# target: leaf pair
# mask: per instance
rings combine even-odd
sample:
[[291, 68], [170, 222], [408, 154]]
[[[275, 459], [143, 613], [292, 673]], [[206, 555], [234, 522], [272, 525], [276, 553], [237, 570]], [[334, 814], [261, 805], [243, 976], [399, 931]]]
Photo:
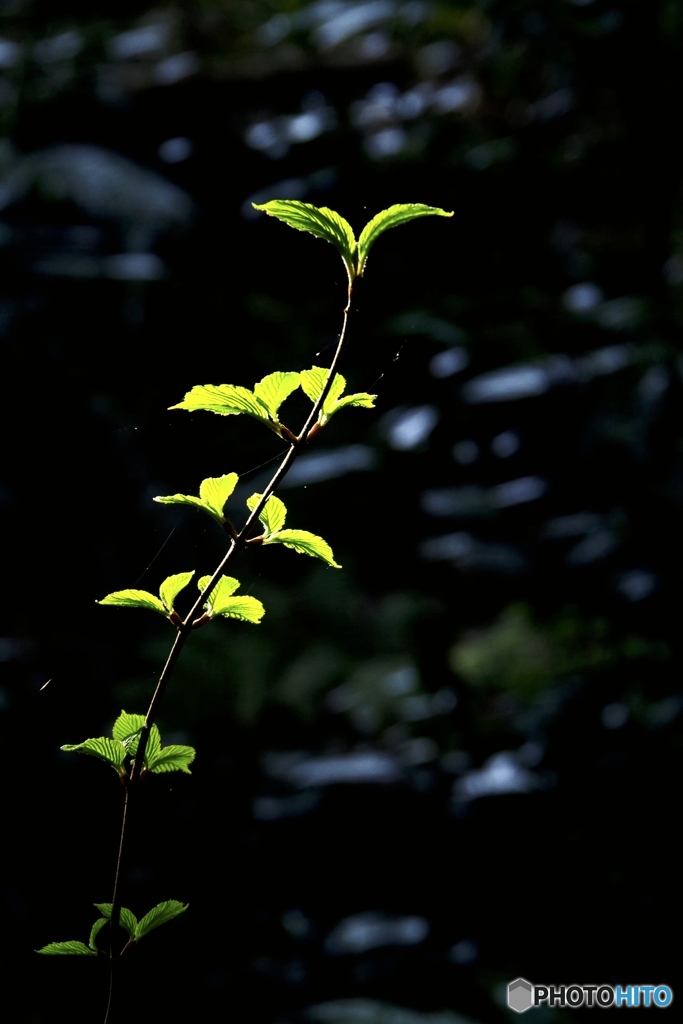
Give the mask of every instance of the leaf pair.
[[186, 394], [183, 401], [169, 409], [203, 410], [226, 416], [244, 414], [248, 415], [264, 423], [282, 437], [282, 428], [278, 416], [280, 406], [289, 395], [299, 387], [299, 373], [277, 371], [268, 375], [255, 385], [253, 391], [239, 385], [197, 385]]
[[260, 210], [284, 222], [295, 229], [308, 232], [333, 244], [340, 253], [346, 267], [350, 287], [356, 278], [363, 275], [370, 249], [379, 236], [389, 229], [425, 216], [453, 217], [453, 213], [422, 204], [396, 204], [381, 212], [365, 225], [357, 241], [350, 225], [341, 215], [326, 207], [319, 208], [310, 204], [292, 200], [275, 200], [262, 204], [253, 204], [255, 209]]
[[[183, 401], [169, 408], [190, 411], [208, 411], [222, 416], [246, 414], [263, 422], [281, 436], [293, 441], [292, 435], [278, 419], [280, 404], [300, 386], [314, 405], [321, 395], [330, 371], [317, 366], [299, 373], [293, 372], [278, 372], [268, 375], [255, 385], [253, 392], [244, 387], [235, 385], [197, 385], [187, 392]], [[373, 408], [376, 395], [361, 393], [341, 397], [346, 387], [346, 379], [336, 373], [318, 420], [322, 427], [340, 408], [353, 407]], [[227, 477], [215, 479], [227, 481]]]
[[[120, 923], [124, 930], [128, 932], [131, 942], [136, 943], [156, 928], [168, 922], [187, 910], [188, 905], [175, 900], [161, 902], [151, 910], [139, 921], [131, 911], [124, 907], [120, 908]], [[88, 944], [75, 940], [49, 943], [36, 952], [48, 955], [69, 955], [96, 956], [100, 953], [96, 943], [97, 936], [104, 926], [111, 920], [112, 903], [93, 904], [103, 916], [96, 920], [91, 930]]]
[[[88, 739], [79, 744], [65, 744], [60, 749], [69, 752], [80, 752], [97, 758], [112, 766], [123, 779], [128, 775], [127, 758], [134, 758], [137, 753], [140, 735], [145, 723], [145, 716], [137, 714], [132, 714], [122, 711], [114, 724], [111, 737], [100, 737]], [[145, 749], [143, 768], [156, 774], [177, 771], [191, 774], [189, 766], [195, 759], [195, 749], [189, 746], [173, 744], [162, 748], [160, 734], [157, 726], [152, 724]]]
[[[194, 576], [194, 570], [169, 576], [160, 586], [159, 598], [149, 592], [135, 589], [129, 589], [111, 593], [97, 603], [104, 605], [127, 607], [139, 607], [154, 611], [165, 616], [178, 625], [181, 621], [174, 607], [176, 597]], [[222, 576], [203, 607], [209, 619], [215, 615], [258, 623], [265, 613], [264, 605], [255, 598], [248, 596], [232, 596], [240, 585], [239, 581], [231, 577]], [[213, 478], [203, 481], [199, 499], [184, 495], [171, 496], [165, 500], [170, 503], [189, 504], [202, 509], [220, 521], [224, 521], [216, 503], [220, 501], [221, 488], [209, 486], [234, 477], [228, 493], [232, 493], [238, 475], [229, 473], [228, 477]], [[211, 576], [202, 576], [197, 583], [200, 593], [204, 590]], [[201, 497], [203, 487], [205, 498]]]
[[[272, 494], [258, 516], [264, 528], [264, 533], [256, 539], [263, 545], [279, 543], [298, 552], [318, 558], [335, 568], [342, 568], [334, 559], [331, 547], [322, 538], [307, 531], [287, 529], [283, 529], [287, 513], [284, 503], [277, 497]], [[255, 492], [247, 501], [248, 508], [253, 512], [261, 501], [262, 495]]]
[[[366, 393], [358, 393], [341, 397], [346, 387], [346, 379], [340, 374], [336, 373], [324, 402], [318, 418], [318, 423], [322, 426], [338, 411], [345, 407], [351, 407], [374, 408], [374, 401], [377, 396]], [[315, 404], [323, 392], [329, 373], [328, 369], [313, 366], [310, 370], [302, 371], [300, 377], [302, 388], [311, 401]]]

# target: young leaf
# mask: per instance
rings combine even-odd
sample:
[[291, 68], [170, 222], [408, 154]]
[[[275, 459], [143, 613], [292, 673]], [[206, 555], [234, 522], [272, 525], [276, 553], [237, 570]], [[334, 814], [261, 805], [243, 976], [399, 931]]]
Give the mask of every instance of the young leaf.
[[161, 739], [159, 730], [156, 724], [152, 724], [147, 741], [145, 752], [144, 761], [146, 767], [150, 768], [150, 761], [156, 757], [161, 749]]
[[98, 738], [91, 738], [79, 744], [70, 744], [62, 745], [60, 749], [69, 752], [79, 752], [93, 756], [104, 761], [116, 769], [120, 775], [124, 775], [123, 765], [127, 751], [122, 743], [108, 737], [100, 737]]
[[[283, 527], [286, 519], [287, 511], [283, 502], [276, 495], [271, 495], [261, 512], [259, 518], [264, 527], [267, 534], [275, 533]], [[257, 506], [263, 495], [256, 493], [247, 498], [247, 505], [252, 512]]]
[[274, 200], [261, 205], [253, 204], [255, 209], [261, 210], [298, 230], [305, 231], [330, 242], [338, 249], [346, 266], [350, 283], [357, 276], [356, 263], [357, 243], [352, 229], [348, 222], [336, 212], [326, 207], [319, 208], [311, 204], [291, 200]]
[[257, 419], [267, 421], [265, 410], [256, 398], [253, 392], [244, 387], [224, 384], [226, 385], [196, 385], [186, 394], [183, 401], [168, 408], [192, 411], [209, 411], [223, 416], [232, 415], [247, 414]]
[[[119, 921], [122, 928], [134, 939], [138, 926], [138, 922], [136, 917], [128, 908], [120, 907], [119, 916]], [[110, 921], [112, 912], [112, 903], [102, 903], [100, 904], [93, 904], [96, 908], [103, 916], [106, 921]]]
[[[262, 603], [253, 597], [245, 596], [231, 597], [240, 585], [236, 579], [223, 576], [219, 580], [204, 606], [208, 614], [238, 619], [258, 624], [265, 613]], [[210, 581], [210, 576], [204, 576], [198, 582], [198, 587], [201, 592]]]
[[307, 531], [287, 529], [273, 534], [264, 540], [263, 544], [281, 543], [285, 546], [298, 552], [319, 558], [332, 567], [342, 568], [334, 559], [332, 549], [322, 538]]
[[268, 375], [255, 385], [254, 390], [255, 397], [261, 402], [273, 421], [277, 424], [279, 407], [291, 393], [299, 387], [299, 374], [295, 372], [287, 372], [277, 371]]
[[124, 744], [124, 746], [128, 754], [134, 755], [137, 749], [139, 734], [145, 723], [145, 716], [138, 714], [130, 714], [122, 711], [116, 720], [113, 727], [112, 734], [114, 739]]
[[363, 274], [370, 249], [379, 236], [389, 229], [418, 218], [431, 215], [445, 217], [452, 217], [454, 212], [448, 212], [442, 209], [420, 204], [396, 204], [378, 214], [363, 228], [358, 242], [357, 266], [356, 270], [358, 277]]
[[330, 404], [327, 399], [324, 404], [322, 413], [325, 421], [329, 419], [334, 414], [344, 407], [351, 407], [374, 408], [374, 402], [378, 395], [366, 393], [356, 393], [354, 394], [345, 396]]
[[199, 497], [182, 494], [155, 497], [154, 501], [167, 504], [179, 504], [192, 506], [208, 513], [222, 526], [225, 522], [223, 508], [231, 495], [238, 480], [238, 476], [235, 472], [216, 478], [207, 478], [200, 483]]
[[102, 917], [97, 919], [93, 925], [91, 931], [88, 944], [91, 949], [97, 952], [98, 948], [96, 944], [96, 937], [107, 922], [107, 918]]
[[237, 473], [232, 472], [216, 478], [206, 478], [201, 482], [199, 490], [200, 499], [207, 508], [215, 513], [219, 519], [223, 519], [223, 510], [228, 500], [232, 494], [239, 478]]
[[134, 939], [138, 941], [156, 928], [180, 915], [188, 909], [189, 904], [183, 905], [180, 901], [171, 900], [160, 903], [142, 917], [137, 925]]
[[160, 599], [154, 595], [146, 591], [131, 589], [115, 592], [108, 595], [97, 603], [101, 605], [105, 605], [127, 607], [136, 607], [145, 608], [159, 613], [167, 617], [167, 611]]
[[[327, 369], [313, 366], [310, 370], [305, 370], [300, 373], [300, 380], [302, 389], [314, 405], [321, 395], [329, 373]], [[341, 391], [343, 391], [345, 386], [345, 382], [342, 377], [342, 384]], [[336, 375], [334, 386], [336, 379], [341, 375]]]
[[251, 596], [238, 596], [227, 599], [219, 608], [214, 608], [212, 613], [228, 618], [232, 618], [251, 623], [258, 624], [265, 614], [265, 609], [261, 601]]
[[[319, 418], [319, 423], [323, 425], [340, 409], [346, 406], [354, 406], [368, 408], [373, 408], [376, 395], [361, 393], [341, 397], [346, 387], [346, 380], [342, 375], [336, 374], [324, 402]], [[300, 375], [302, 388], [314, 405], [322, 393], [329, 371], [320, 367], [313, 367], [309, 370], [302, 371]]]
[[[225, 598], [229, 597], [239, 588], [240, 584], [238, 580], [234, 578], [225, 576], [221, 576], [215, 586], [205, 605], [206, 609], [213, 610], [215, 603]], [[209, 582], [211, 577], [207, 575], [200, 578], [197, 583], [199, 591], [202, 592]]]
[[164, 773], [178, 770], [190, 775], [189, 765], [195, 760], [196, 752], [191, 746], [177, 745], [170, 745], [160, 749], [153, 759], [148, 759], [148, 769], [155, 773]]
[[52, 955], [69, 955], [92, 956], [98, 956], [97, 952], [85, 945], [85, 943], [75, 940], [69, 941], [50, 943], [35, 951], [41, 954]]
[[176, 574], [169, 576], [162, 582], [159, 592], [161, 600], [167, 612], [171, 613], [174, 609], [174, 603], [177, 596], [187, 585], [194, 575], [194, 571], [189, 571]]

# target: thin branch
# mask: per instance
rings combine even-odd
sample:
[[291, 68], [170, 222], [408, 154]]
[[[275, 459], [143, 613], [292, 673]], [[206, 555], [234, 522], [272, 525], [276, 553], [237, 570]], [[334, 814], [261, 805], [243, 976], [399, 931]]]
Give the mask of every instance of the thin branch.
[[230, 562], [245, 545], [250, 531], [268, 501], [282, 481], [305, 445], [317, 421], [332, 384], [345, 345], [352, 301], [352, 285], [350, 281], [346, 306], [344, 310], [342, 328], [325, 384], [298, 436], [294, 436], [291, 444], [283, 459], [242, 528], [232, 539], [227, 552], [185, 618], [177, 627], [177, 634], [159, 678], [145, 717], [145, 723], [140, 733], [136, 755], [127, 785], [116, 870], [111, 914], [110, 981], [109, 999], [103, 1024], [109, 1024], [113, 996], [115, 961], [121, 958], [114, 951], [115, 934], [120, 920], [122, 867], [129, 822], [128, 810], [132, 792], [141, 777], [148, 738], [160, 704], [184, 646], [191, 633], [194, 622]]
[[117, 857], [110, 923], [110, 945], [109, 960], [110, 976], [108, 1001], [103, 1024], [108, 1024], [112, 1006], [114, 986], [114, 974], [118, 957], [115, 950], [116, 934], [119, 925], [121, 902], [121, 887], [124, 847], [127, 830], [130, 792], [130, 783], [126, 781], [124, 804], [118, 853]]

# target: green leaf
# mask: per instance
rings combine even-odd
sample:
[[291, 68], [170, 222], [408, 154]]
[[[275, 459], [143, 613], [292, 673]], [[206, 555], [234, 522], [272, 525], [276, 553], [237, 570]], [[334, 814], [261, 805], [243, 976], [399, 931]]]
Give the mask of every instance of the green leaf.
[[138, 922], [134, 914], [128, 909], [124, 907], [121, 907], [119, 921], [122, 928], [133, 938]]
[[[135, 934], [139, 926], [137, 919], [133, 913], [127, 907], [120, 907], [119, 914], [119, 922], [122, 928], [127, 931], [131, 938], [135, 938]], [[110, 921], [112, 912], [112, 903], [93, 904], [103, 916], [106, 921]]]
[[233, 492], [239, 478], [237, 473], [231, 473], [217, 478], [207, 478], [200, 483], [199, 497], [190, 495], [178, 494], [167, 496], [158, 496], [153, 499], [159, 503], [172, 504], [180, 504], [192, 506], [208, 513], [222, 526], [225, 522], [223, 511], [224, 507]]
[[136, 753], [139, 739], [139, 734], [145, 723], [145, 716], [138, 714], [130, 714], [122, 711], [116, 720], [113, 727], [112, 734], [114, 739], [124, 744], [127, 753], [133, 755]]
[[168, 408], [183, 409], [189, 411], [209, 411], [223, 416], [231, 415], [246, 414], [260, 420], [268, 422], [268, 418], [263, 407], [252, 391], [242, 386], [226, 385], [196, 385], [186, 394], [182, 402]]
[[144, 763], [146, 767], [150, 768], [150, 761], [156, 757], [161, 749], [161, 739], [159, 730], [156, 724], [152, 724], [147, 741], [145, 752]]
[[364, 271], [369, 251], [371, 247], [379, 236], [389, 229], [419, 218], [426, 216], [452, 217], [454, 213], [422, 204], [396, 204], [378, 214], [363, 228], [358, 241], [358, 249], [356, 273], [360, 277]]
[[237, 596], [226, 600], [220, 607], [213, 610], [213, 613], [228, 618], [234, 618], [243, 621], [258, 624], [265, 614], [265, 609], [261, 601], [251, 596]]
[[280, 531], [264, 540], [263, 544], [279, 543], [298, 552], [319, 558], [331, 566], [337, 568], [342, 568], [334, 559], [332, 549], [322, 538], [307, 531], [286, 529]]
[[350, 281], [356, 276], [356, 261], [357, 245], [353, 230], [347, 221], [336, 212], [326, 207], [319, 208], [311, 204], [290, 200], [274, 200], [261, 205], [253, 204], [255, 209], [261, 210], [298, 230], [309, 232], [335, 245], [344, 261]]
[[[253, 597], [245, 596], [231, 597], [241, 584], [235, 578], [222, 576], [204, 606], [209, 615], [218, 615], [229, 618], [236, 618], [246, 622], [259, 623], [265, 612], [262, 603]], [[201, 592], [206, 587], [211, 577], [205, 576], [198, 581], [198, 587]]]
[[345, 396], [335, 403], [333, 407], [329, 408], [327, 401], [324, 403], [323, 412], [327, 419], [342, 408], [347, 407], [375, 408], [374, 402], [378, 395], [365, 393], [357, 393]]
[[[208, 611], [214, 611], [215, 604], [230, 596], [239, 588], [240, 584], [238, 580], [234, 578], [225, 576], [221, 576], [217, 582], [211, 594], [207, 600], [204, 606]], [[211, 576], [206, 575], [199, 579], [197, 584], [200, 594], [209, 583]]]
[[[267, 534], [274, 533], [281, 529], [284, 525], [287, 513], [286, 507], [282, 501], [272, 494], [261, 511], [259, 518], [265, 529]], [[247, 505], [252, 512], [257, 506], [261, 499], [262, 495], [256, 492], [247, 499]]]
[[154, 929], [171, 920], [183, 913], [188, 909], [189, 904], [183, 905], [180, 901], [170, 900], [159, 904], [147, 913], [139, 922], [136, 929], [135, 940], [137, 941], [145, 936]]
[[179, 745], [170, 745], [160, 749], [153, 760], [148, 763], [149, 770], [155, 773], [164, 773], [178, 770], [190, 775], [189, 765], [194, 761], [196, 754], [195, 749], [189, 746]]
[[107, 923], [108, 918], [101, 917], [93, 924], [90, 935], [88, 944], [91, 949], [97, 952], [98, 948], [96, 942], [97, 936], [101, 930]]
[[97, 952], [85, 945], [85, 943], [75, 940], [69, 941], [50, 943], [35, 951], [41, 954], [52, 955], [68, 955], [91, 956], [98, 956]]
[[177, 596], [188, 584], [194, 575], [194, 571], [189, 571], [176, 574], [169, 576], [162, 582], [159, 592], [161, 600], [168, 613], [172, 612], [174, 608], [174, 603]]
[[200, 499], [207, 508], [215, 513], [219, 519], [223, 520], [223, 510], [228, 500], [231, 496], [239, 479], [238, 474], [233, 472], [216, 478], [206, 478], [201, 482], [199, 490]]
[[[329, 373], [328, 369], [315, 366], [308, 370], [305, 370], [300, 373], [300, 378], [301, 386], [307, 396], [314, 405], [317, 402], [322, 392]], [[345, 385], [344, 380], [341, 389], [343, 392]]]
[[300, 386], [299, 374], [295, 372], [287, 372], [277, 371], [268, 375], [255, 385], [254, 390], [255, 397], [261, 402], [273, 421], [277, 423], [279, 407], [290, 394]]
[[[318, 421], [323, 425], [340, 409], [347, 406], [354, 406], [368, 408], [373, 408], [376, 395], [361, 393], [341, 397], [346, 387], [346, 380], [342, 375], [336, 374], [324, 402]], [[309, 370], [302, 371], [300, 375], [302, 388], [314, 405], [322, 393], [329, 371], [320, 367], [313, 367]]]
[[161, 496], [156, 496], [152, 499], [157, 503], [184, 505], [199, 509], [208, 513], [223, 526], [224, 518], [222, 515], [216, 515], [215, 511], [207, 506], [200, 498], [195, 496], [177, 493], [173, 495]]
[[159, 613], [167, 617], [167, 611], [160, 599], [154, 595], [146, 591], [133, 589], [129, 589], [111, 593], [96, 603], [104, 605], [127, 607], [136, 607], [145, 608]]
[[91, 738], [79, 744], [70, 744], [62, 745], [60, 749], [69, 752], [79, 752], [93, 756], [108, 763], [123, 775], [123, 765], [127, 752], [122, 742], [106, 737], [98, 738]]

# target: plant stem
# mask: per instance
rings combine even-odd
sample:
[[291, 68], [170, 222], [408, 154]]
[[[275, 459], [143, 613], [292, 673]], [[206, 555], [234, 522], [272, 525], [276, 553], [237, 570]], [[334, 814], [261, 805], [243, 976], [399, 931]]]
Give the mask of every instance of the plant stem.
[[345, 345], [352, 306], [352, 282], [349, 282], [347, 301], [343, 314], [342, 328], [324, 387], [298, 435], [294, 438], [280, 464], [243, 527], [232, 540], [227, 552], [181, 624], [177, 626], [177, 634], [159, 678], [145, 717], [145, 723], [140, 733], [136, 755], [127, 784], [115, 877], [110, 926], [111, 935], [110, 956], [110, 987], [107, 1008], [103, 1024], [109, 1024], [113, 995], [115, 963], [121, 958], [114, 948], [115, 934], [120, 921], [122, 867], [128, 832], [129, 810], [132, 793], [140, 779], [144, 764], [145, 752], [151, 728], [171, 677], [196, 619], [229, 563], [245, 545], [250, 531], [267, 502], [286, 475], [305, 445], [317, 421], [332, 384]]
[[104, 1024], [108, 1024], [111, 1011], [114, 986], [114, 973], [118, 959], [115, 950], [115, 936], [119, 925], [121, 902], [121, 884], [124, 847], [127, 828], [130, 794], [130, 784], [126, 781], [123, 813], [118, 853], [117, 858], [110, 921], [110, 945], [109, 960], [110, 976], [108, 1001], [104, 1020]]

